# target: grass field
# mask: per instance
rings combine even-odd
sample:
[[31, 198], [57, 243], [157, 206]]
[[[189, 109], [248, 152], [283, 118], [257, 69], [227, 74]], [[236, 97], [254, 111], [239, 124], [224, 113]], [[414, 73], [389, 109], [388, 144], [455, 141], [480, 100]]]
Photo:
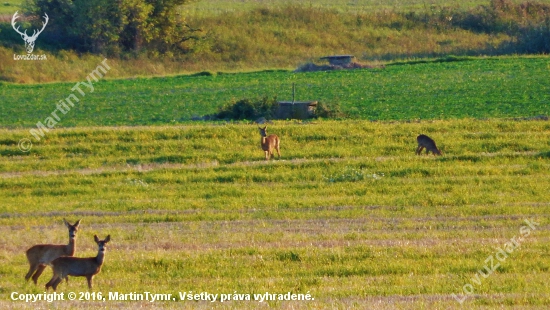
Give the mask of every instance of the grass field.
[[[326, 55], [353, 54], [359, 62], [375, 64], [442, 57], [449, 55], [470, 56], [486, 56], [548, 54], [546, 14], [548, 2], [534, 0], [520, 6], [516, 1], [444, 1], [404, 1], [400, 2], [364, 1], [222, 1], [213, 0], [194, 2], [183, 7], [180, 16], [190, 28], [200, 30], [180, 35], [195, 38], [181, 43], [177, 49], [161, 52], [152, 49], [105, 51], [106, 55], [118, 63], [118, 69], [111, 72], [111, 78], [124, 78], [161, 76], [209, 71], [237, 72], [279, 69], [293, 69], [306, 62], [315, 61]], [[53, 33], [46, 32], [38, 39], [34, 54], [46, 57], [44, 61], [20, 61], [18, 57], [25, 53], [23, 43], [9, 23], [13, 13], [0, 14], [0, 81], [31, 84], [40, 83], [77, 81], [105, 56], [62, 49], [69, 43], [60, 42]]]
[[[420, 10], [428, 8], [445, 6], [458, 7], [471, 7], [482, 4], [488, 3], [488, 1], [482, 0], [458, 1], [460, 0], [430, 0], [426, 1], [412, 0], [399, 1], [395, 0], [388, 1], [372, 0], [354, 0], [350, 1], [338, 0], [333, 1], [323, 0], [310, 1], [308, 0], [278, 0], [274, 1], [262, 0], [199, 0], [187, 5], [183, 6], [183, 11], [192, 15], [210, 15], [235, 11], [251, 10], [260, 7], [281, 7], [289, 4], [304, 5], [315, 7], [354, 12], [366, 12], [374, 10], [392, 9], [395, 10]], [[17, 10], [22, 1], [20, 0], [3, 0], [0, 4], [0, 13], [12, 13]]]
[[[81, 84], [84, 95], [73, 89], [76, 83], [83, 82], [105, 57], [60, 51], [48, 55], [48, 62], [12, 61], [13, 47], [0, 47], [0, 257], [0, 309], [82, 309], [109, 308], [181, 309], [545, 309], [549, 307], [550, 200], [549, 56], [493, 57], [454, 57], [445, 54], [478, 55], [501, 47], [509, 36], [466, 31], [444, 24], [398, 24], [408, 21], [394, 12], [438, 12], [442, 5], [467, 9], [489, 1], [379, 1], [375, 0], [297, 1], [235, 1], [203, 0], [185, 7], [185, 15], [218, 28], [208, 34], [217, 49], [205, 50], [178, 62], [165, 59], [108, 59], [111, 68], [91, 91]], [[29, 293], [41, 297], [52, 270], [48, 267], [36, 286], [23, 280], [28, 268], [24, 250], [38, 243], [67, 244], [67, 232], [62, 219], [82, 221], [77, 240], [76, 257], [93, 256], [98, 252], [92, 237], [111, 235], [104, 266], [94, 280], [94, 289], [90, 292], [83, 277], [59, 285], [58, 292], [75, 292], [77, 300], [27, 302], [12, 299]], [[282, 158], [265, 162], [256, 123], [195, 121], [191, 119], [216, 112], [224, 104], [245, 98], [275, 97], [291, 101], [293, 82], [297, 88], [297, 100], [313, 100], [338, 105], [348, 116], [338, 120], [281, 120], [268, 123], [268, 132], [280, 136]], [[329, 52], [346, 53], [353, 51], [363, 62], [385, 56], [393, 60], [382, 69], [297, 73], [288, 69]], [[423, 133], [435, 139], [444, 156], [414, 155], [417, 135]], [[113, 300], [113, 293], [136, 297], [144, 293], [171, 294], [169, 301]], [[377, 11], [384, 15], [387, 9], [391, 18], [374, 27], [355, 15]], [[29, 131], [55, 116], [61, 120], [38, 141]], [[357, 30], [344, 37], [311, 30], [327, 28], [324, 23], [332, 24], [336, 35], [351, 25]], [[80, 99], [70, 111], [60, 112], [58, 103], [73, 94]], [[9, 15], [20, 1], [10, 0], [0, 6], [0, 20]], [[188, 300], [189, 294], [216, 294], [216, 301]], [[286, 300], [291, 293], [309, 300]], [[341, 42], [361, 42], [355, 50]], [[294, 16], [313, 17], [306, 24]], [[294, 21], [293, 27], [282, 27], [283, 21]], [[418, 59], [419, 54], [443, 58]], [[378, 37], [382, 45], [370, 44]], [[24, 153], [20, 146], [33, 146]], [[201, 72], [185, 76], [180, 72]]]
[[[266, 163], [259, 147], [259, 135], [254, 124], [206, 124], [163, 127], [79, 128], [55, 130], [28, 153], [17, 152], [16, 144], [3, 143], [0, 160], [0, 265], [2, 306], [21, 308], [25, 303], [9, 301], [11, 292], [40, 293], [50, 276], [49, 270], [39, 279], [40, 287], [23, 283], [27, 267], [23, 252], [33, 244], [47, 242], [66, 243], [66, 231], [60, 219], [83, 219], [77, 243], [78, 256], [94, 255], [93, 234], [112, 236], [104, 268], [96, 278], [94, 292], [173, 293], [178, 301], [151, 304], [144, 302], [59, 302], [52, 305], [64, 308], [86, 308], [100, 305], [133, 307], [190, 308], [275, 306], [281, 308], [460, 308], [452, 294], [464, 294], [463, 285], [470, 284], [475, 291], [463, 302], [466, 307], [497, 307], [538, 308], [550, 305], [550, 296], [545, 287], [548, 276], [549, 207], [547, 191], [549, 187], [550, 127], [547, 121], [463, 120], [414, 122], [324, 121], [306, 123], [276, 122], [267, 128], [281, 137], [282, 159]], [[219, 303], [179, 301], [178, 292], [225, 294], [310, 293], [313, 301], [236, 301]], [[526, 218], [539, 223], [518, 249], [501, 261], [497, 270], [478, 284], [475, 276], [487, 263], [486, 259], [519, 234]], [[414, 156], [416, 134], [425, 133], [436, 139], [445, 156]], [[61, 292], [86, 292], [85, 280], [75, 278], [59, 287]], [[1, 130], [5, 141], [15, 141], [28, 135], [28, 130]]]
[[[365, 13], [383, 10], [406, 11], [425, 11], [441, 9], [443, 7], [452, 7], [469, 8], [481, 5], [487, 5], [490, 1], [482, 0], [471, 0], [467, 1], [453, 0], [406, 0], [402, 1], [394, 0], [336, 0], [332, 1], [328, 0], [277, 0], [273, 1], [265, 0], [200, 0], [192, 3], [183, 7], [184, 11], [193, 16], [206, 16], [214, 14], [256, 9], [257, 8], [274, 8], [286, 6], [290, 4], [297, 5], [302, 5], [311, 7], [335, 10], [343, 12], [358, 13]], [[512, 1], [516, 3], [521, 3], [521, 0]], [[542, 0], [543, 3], [548, 1]]]
[[[376, 120], [455, 119], [459, 118], [530, 117], [549, 114], [548, 102], [550, 91], [550, 83], [546, 77], [550, 65], [548, 57], [505, 58], [444, 58], [439, 61], [423, 63], [406, 63], [388, 66], [383, 69], [304, 73], [293, 73], [285, 70], [231, 74], [218, 74], [214, 73], [155, 78], [141, 78], [121, 80], [103, 80], [95, 83], [93, 93], [83, 86], [84, 96], [72, 89], [76, 83], [58, 83], [30, 85], [0, 84], [0, 93], [3, 103], [0, 107], [1, 124], [6, 127], [34, 127], [51, 115], [59, 101], [73, 94], [82, 100], [63, 116], [57, 126], [97, 126], [171, 124], [186, 122], [195, 117], [213, 113], [224, 104], [245, 98], [276, 97], [280, 100], [292, 100], [292, 83], [296, 83], [296, 100], [317, 100], [324, 103], [337, 104], [352, 118]], [[117, 70], [118, 62], [108, 61], [112, 69], [105, 74], [106, 79]], [[83, 75], [80, 81], [87, 81]]]
[[19, 9], [19, 5], [20, 6], [22, 1], [18, 0], [3, 0], [0, 4], [0, 14], [12, 14]]

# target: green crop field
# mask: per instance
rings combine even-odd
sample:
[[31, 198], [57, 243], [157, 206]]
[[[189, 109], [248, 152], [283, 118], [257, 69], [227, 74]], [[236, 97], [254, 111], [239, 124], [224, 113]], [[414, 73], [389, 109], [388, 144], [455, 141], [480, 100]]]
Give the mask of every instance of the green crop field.
[[[31, 127], [51, 116], [60, 101], [74, 94], [80, 101], [69, 111], [60, 117], [58, 126], [96, 126], [170, 124], [186, 122], [195, 117], [213, 113], [224, 104], [245, 98], [276, 97], [281, 100], [292, 100], [292, 83], [296, 84], [296, 100], [314, 100], [330, 104], [338, 104], [351, 118], [375, 120], [401, 120], [512, 117], [530, 117], [549, 114], [550, 83], [547, 73], [550, 68], [549, 57], [519, 57], [479, 59], [471, 58], [445, 58], [435, 62], [394, 64], [383, 69], [298, 73], [283, 71], [274, 71], [228, 74], [218, 74], [212, 73], [182, 76], [117, 80], [103, 80], [94, 83], [94, 90], [81, 86], [83, 95], [73, 88], [77, 83], [57, 83], [32, 85], [0, 84], [2, 125], [8, 127]], [[111, 64], [111, 70], [105, 74], [106, 79], [116, 68], [116, 64]], [[87, 82], [84, 75], [80, 81]]]
[[[550, 212], [548, 198], [550, 158], [550, 124], [546, 121], [482, 120], [467, 119], [412, 122], [328, 121], [305, 122], [281, 121], [268, 125], [268, 132], [280, 135], [282, 159], [265, 162], [256, 125], [212, 123], [180, 126], [67, 128], [52, 131], [26, 154], [18, 150], [16, 141], [29, 136], [28, 129], [3, 129], [0, 162], [0, 264], [2, 308], [31, 306], [72, 308], [107, 307], [205, 308], [216, 307], [243, 308], [374, 308], [389, 309], [460, 308], [462, 298], [464, 307], [495, 307], [538, 308], [550, 305], [550, 295], [547, 291], [549, 235], [547, 218]], [[49, 268], [39, 280], [39, 287], [23, 281], [28, 268], [23, 251], [35, 243], [66, 243], [66, 231], [61, 218], [73, 221], [83, 218], [77, 244], [77, 256], [94, 256], [93, 234], [112, 237], [102, 272], [95, 278], [93, 292], [107, 298], [105, 302], [82, 301], [28, 304], [10, 300], [12, 294], [40, 294], [51, 273]], [[113, 301], [108, 292], [172, 294], [176, 301], [151, 303], [143, 301]], [[413, 154], [419, 132], [433, 137], [445, 155], [440, 157]], [[255, 294], [285, 294], [289, 292], [314, 298], [307, 301], [254, 301]], [[181, 301], [179, 293], [224, 294], [225, 301]], [[69, 284], [62, 283], [57, 292], [76, 292], [86, 300], [84, 278], [72, 278]], [[521, 236], [521, 246], [506, 255], [496, 251]], [[499, 264], [490, 274], [484, 269], [490, 256]]]

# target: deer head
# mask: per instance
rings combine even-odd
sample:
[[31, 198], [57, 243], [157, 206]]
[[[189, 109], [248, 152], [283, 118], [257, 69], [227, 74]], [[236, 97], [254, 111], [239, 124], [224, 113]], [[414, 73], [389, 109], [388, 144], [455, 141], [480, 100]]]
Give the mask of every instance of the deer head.
[[18, 11], [17, 10], [13, 16], [11, 23], [14, 30], [21, 35], [22, 38], [25, 42], [25, 46], [27, 53], [31, 54], [33, 50], [35, 45], [35, 41], [40, 33], [43, 31], [48, 22], [49, 18], [46, 12], [44, 17], [45, 21], [41, 30], [37, 31], [38, 30], [33, 30], [33, 35], [29, 37], [26, 33], [26, 29], [23, 33], [19, 31], [19, 26], [15, 27], [16, 20], [19, 16], [17, 15]]

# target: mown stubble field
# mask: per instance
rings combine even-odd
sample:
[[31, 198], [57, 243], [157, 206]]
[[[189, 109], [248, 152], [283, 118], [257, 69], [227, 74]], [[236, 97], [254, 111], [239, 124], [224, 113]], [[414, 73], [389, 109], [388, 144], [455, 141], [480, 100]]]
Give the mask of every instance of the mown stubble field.
[[[256, 125], [216, 123], [165, 127], [103, 127], [56, 129], [27, 153], [17, 152], [17, 141], [28, 135], [28, 130], [3, 129], [0, 150], [0, 249], [1, 306], [11, 308], [93, 308], [97, 307], [190, 308], [332, 308], [425, 309], [514, 307], [523, 309], [547, 307], [550, 303], [548, 288], [548, 243], [550, 124], [543, 120], [453, 120], [410, 122], [328, 121], [302, 122], [287, 121], [268, 124], [268, 132], [280, 135], [282, 159], [265, 162]], [[67, 234], [61, 218], [82, 222], [77, 241], [77, 256], [92, 256], [97, 252], [92, 235], [112, 235], [102, 272], [94, 278], [94, 291], [108, 297], [109, 292], [172, 294], [176, 301], [150, 303], [145, 301], [81, 301], [28, 304], [10, 300], [11, 293], [42, 293], [52, 271], [46, 270], [36, 286], [23, 280], [28, 268], [23, 251], [37, 243], [67, 243]], [[311, 294], [313, 301], [216, 301], [179, 301], [179, 293], [242, 294]], [[434, 137], [444, 156], [414, 156], [416, 135], [422, 133]], [[71, 278], [69, 284], [61, 283], [58, 292], [88, 292], [84, 278]]]

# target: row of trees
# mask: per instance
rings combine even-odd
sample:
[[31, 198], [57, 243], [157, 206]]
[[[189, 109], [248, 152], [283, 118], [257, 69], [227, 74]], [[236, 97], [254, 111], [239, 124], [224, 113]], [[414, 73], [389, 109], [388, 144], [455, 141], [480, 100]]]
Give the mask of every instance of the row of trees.
[[69, 48], [84, 52], [118, 54], [122, 51], [137, 51], [144, 48], [162, 53], [186, 50], [185, 42], [198, 37], [196, 29], [189, 27], [178, 13], [177, 7], [189, 2], [189, 0], [45, 0], [30, 0], [26, 5], [25, 9], [28, 13], [39, 16], [49, 15], [50, 21], [43, 35], [49, 37], [63, 48]]

